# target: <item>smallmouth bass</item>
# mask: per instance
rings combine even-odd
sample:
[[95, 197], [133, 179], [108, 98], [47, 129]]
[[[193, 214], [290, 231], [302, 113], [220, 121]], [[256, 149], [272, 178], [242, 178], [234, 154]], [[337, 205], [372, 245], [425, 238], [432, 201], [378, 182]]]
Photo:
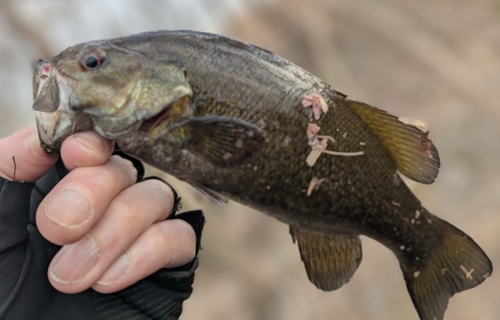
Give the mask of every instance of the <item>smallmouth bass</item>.
[[336, 290], [350, 280], [362, 260], [360, 235], [366, 235], [388, 247], [398, 258], [410, 296], [421, 320], [443, 319], [449, 298], [458, 292], [477, 286], [493, 273], [491, 262], [478, 245], [463, 232], [427, 211], [400, 178], [399, 173], [418, 182], [429, 184], [436, 178], [440, 164], [438, 151], [428, 136], [428, 132], [367, 104], [351, 100], [312, 74], [264, 49], [217, 35], [188, 31], [157, 31], [115, 39], [89, 42], [70, 47], [50, 60], [40, 60], [34, 74], [34, 105], [42, 145], [48, 152], [56, 152], [65, 138], [75, 132], [93, 129], [106, 138], [115, 140], [122, 151], [189, 183], [213, 199], [223, 202], [226, 197], [256, 209], [289, 225], [293, 241], [297, 243], [310, 281], [324, 291]]

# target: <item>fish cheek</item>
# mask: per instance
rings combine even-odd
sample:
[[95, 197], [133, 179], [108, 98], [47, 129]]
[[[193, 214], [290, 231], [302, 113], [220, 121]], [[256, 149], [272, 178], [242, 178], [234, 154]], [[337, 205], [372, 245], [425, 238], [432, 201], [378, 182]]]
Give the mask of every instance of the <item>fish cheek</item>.
[[[181, 63], [174, 59], [167, 57], [158, 57], [153, 59], [144, 61], [142, 66], [143, 72], [140, 80], [134, 91], [134, 101], [139, 109], [143, 110], [146, 119], [156, 116], [166, 107], [170, 105], [182, 105], [181, 112], [174, 116], [180, 116], [186, 111], [189, 104], [175, 103], [186, 97], [192, 97], [193, 93], [190, 85], [185, 75], [184, 69]], [[177, 110], [170, 110], [173, 112]]]
[[[142, 74], [141, 61], [141, 56], [133, 52], [123, 52], [119, 50], [108, 49], [104, 51], [100, 50], [96, 51], [96, 55], [105, 56], [99, 66], [94, 69], [86, 69], [80, 66], [71, 66], [74, 72], [70, 75], [76, 82], [70, 98], [70, 105], [72, 110], [95, 109], [85, 112], [95, 115], [109, 115], [115, 113], [117, 109], [121, 108], [130, 98], [136, 83]], [[92, 56], [92, 50], [86, 49], [84, 53], [80, 54], [83, 58]], [[81, 64], [81, 62], [74, 61], [72, 62]]]

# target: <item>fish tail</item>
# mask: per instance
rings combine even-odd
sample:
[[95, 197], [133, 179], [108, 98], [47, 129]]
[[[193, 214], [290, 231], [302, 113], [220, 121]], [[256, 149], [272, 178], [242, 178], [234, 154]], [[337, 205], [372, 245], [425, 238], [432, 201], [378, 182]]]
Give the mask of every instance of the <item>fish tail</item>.
[[437, 223], [442, 223], [445, 235], [442, 241], [426, 258], [419, 261], [410, 261], [400, 258], [400, 263], [411, 299], [419, 315], [421, 320], [442, 320], [449, 300], [454, 294], [474, 287], [482, 283], [492, 272], [492, 263], [480, 247], [467, 235], [455, 227], [445, 221], [438, 219]]

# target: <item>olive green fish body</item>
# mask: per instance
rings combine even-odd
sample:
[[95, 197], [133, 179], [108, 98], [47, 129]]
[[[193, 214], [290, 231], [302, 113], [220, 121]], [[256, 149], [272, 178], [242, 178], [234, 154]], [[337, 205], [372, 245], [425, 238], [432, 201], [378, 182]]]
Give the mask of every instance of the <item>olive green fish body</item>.
[[[178, 152], [182, 144], [166, 152], [157, 146], [175, 146], [174, 140], [184, 138], [170, 135], [159, 136], [152, 140], [145, 137], [133, 137], [138, 143], [128, 146], [122, 142], [122, 149], [184, 180], [197, 183], [209, 189], [222, 193], [291, 225], [309, 226], [311, 230], [334, 229], [368, 234], [380, 241], [378, 224], [382, 215], [388, 217], [390, 235], [395, 234], [394, 229], [404, 229], [399, 224], [414, 219], [416, 209], [423, 211], [419, 202], [396, 174], [396, 167], [379, 140], [345, 103], [345, 96], [337, 92], [317, 78], [292, 64], [262, 49], [224, 38], [195, 34], [166, 34], [150, 35], [149, 41], [158, 54], [181, 57], [190, 84], [193, 89], [192, 116], [213, 115], [227, 116], [243, 120], [258, 126], [261, 122], [266, 134], [265, 145], [236, 167], [222, 167], [209, 163], [203, 158], [193, 159], [192, 154]], [[304, 161], [310, 151], [305, 131], [309, 122], [307, 113], [301, 102], [305, 94], [322, 89], [332, 107], [321, 120], [322, 134], [333, 137], [336, 142], [332, 146], [338, 151], [365, 151], [365, 156], [349, 157], [323, 155], [314, 166], [308, 167]], [[318, 190], [308, 197], [306, 192], [312, 177], [325, 178]], [[418, 231], [408, 230], [409, 234], [401, 236], [408, 238]], [[384, 245], [391, 245], [393, 239], [384, 241]], [[402, 208], [393, 203], [406, 205]], [[164, 47], [166, 40], [170, 45]], [[370, 221], [377, 222], [370, 226]]]
[[214, 199], [221, 200], [227, 197], [256, 209], [289, 225], [293, 241], [297, 243], [309, 278], [320, 290], [334, 290], [348, 282], [361, 262], [362, 255], [359, 235], [366, 235], [380, 242], [393, 251], [399, 260], [410, 295], [421, 319], [442, 319], [449, 299], [453, 294], [478, 285], [492, 273], [491, 262], [481, 249], [464, 233], [427, 211], [400, 178], [399, 173], [419, 182], [432, 184], [438, 172], [439, 156], [427, 132], [369, 105], [351, 100], [305, 70], [261, 48], [216, 35], [186, 31], [160, 31], [116, 39], [90, 42], [72, 47], [50, 60], [40, 62], [35, 73], [35, 108], [42, 143], [47, 150], [57, 150], [63, 140], [73, 132], [92, 128], [107, 138], [115, 139], [123, 151], [187, 182]]
[[[118, 142], [124, 151], [199, 187], [203, 186], [244, 204], [250, 206], [287, 224], [297, 226], [320, 233], [341, 232], [367, 235], [379, 241], [397, 253], [411, 255], [419, 254], [423, 257], [430, 248], [425, 238], [427, 234], [441, 234], [440, 226], [433, 227], [429, 221], [435, 220], [434, 216], [426, 211], [398, 175], [394, 163], [375, 135], [357, 117], [345, 104], [342, 97], [332, 91], [331, 104], [336, 107], [321, 120], [322, 128], [330, 128], [323, 133], [333, 137], [336, 142], [333, 146], [338, 151], [364, 151], [364, 156], [352, 157], [322, 155], [314, 166], [308, 167], [304, 161], [310, 151], [305, 132], [308, 122], [300, 103], [284, 112], [278, 112], [279, 108], [266, 108], [243, 119], [257, 124], [261, 119], [266, 125], [266, 140], [264, 146], [236, 166], [223, 167], [207, 162], [205, 158], [195, 158], [190, 152], [175, 152], [182, 148], [182, 137], [171, 135], [161, 135], [153, 139], [134, 137], [138, 144], [128, 145], [123, 141]], [[313, 176], [325, 181], [308, 197], [307, 190]], [[221, 106], [204, 109], [201, 114], [217, 114]], [[171, 145], [173, 150], [165, 150], [157, 146]], [[413, 249], [412, 253], [400, 249], [401, 245]], [[417, 209], [420, 213], [419, 219], [415, 219]]]

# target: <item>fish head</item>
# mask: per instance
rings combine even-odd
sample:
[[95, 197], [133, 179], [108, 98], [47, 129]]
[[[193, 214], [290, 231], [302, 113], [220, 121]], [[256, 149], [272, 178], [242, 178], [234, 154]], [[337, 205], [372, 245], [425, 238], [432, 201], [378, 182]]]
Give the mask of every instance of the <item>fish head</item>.
[[[36, 64], [33, 78], [34, 100], [33, 108], [37, 113], [37, 125], [40, 139], [45, 150], [49, 152], [58, 151], [65, 138], [76, 132], [93, 129], [106, 138], [114, 140], [132, 135], [139, 130], [149, 129], [160, 114], [166, 113], [180, 99], [192, 96], [192, 90], [186, 78], [182, 64], [177, 58], [149, 53], [146, 45], [136, 50], [130, 49], [125, 46], [106, 41], [94, 41], [70, 47], [50, 60], [41, 60]], [[184, 112], [186, 104], [182, 104]], [[176, 116], [183, 112], [175, 112]]]

